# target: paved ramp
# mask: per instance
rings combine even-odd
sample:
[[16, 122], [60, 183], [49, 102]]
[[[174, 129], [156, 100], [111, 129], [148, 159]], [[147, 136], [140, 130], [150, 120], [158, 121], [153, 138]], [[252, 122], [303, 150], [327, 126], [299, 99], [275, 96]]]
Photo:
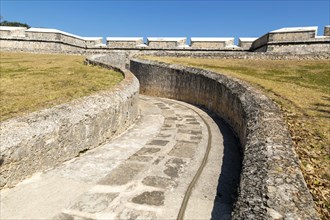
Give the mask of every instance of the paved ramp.
[[178, 219], [227, 219], [230, 215], [233, 196], [239, 176], [239, 155], [237, 149], [237, 144], [231, 132], [215, 122], [208, 114], [193, 106], [173, 100], [141, 96], [140, 105], [141, 115], [136, 124], [123, 134], [115, 139], [62, 164], [60, 167], [37, 174], [13, 188], [1, 190], [1, 219]]

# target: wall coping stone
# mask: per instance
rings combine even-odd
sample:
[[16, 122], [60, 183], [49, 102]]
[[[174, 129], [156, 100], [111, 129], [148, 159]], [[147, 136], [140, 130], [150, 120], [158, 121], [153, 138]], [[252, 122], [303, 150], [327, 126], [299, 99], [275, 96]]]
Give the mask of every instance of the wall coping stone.
[[174, 42], [179, 41], [186, 40], [186, 37], [147, 37], [147, 41], [152, 41], [161, 42], [172, 41]]
[[232, 37], [223, 37], [219, 38], [215, 37], [193, 37], [192, 36], [191, 41], [198, 42], [221, 42], [233, 40], [236, 38]]
[[0, 31], [6, 31], [21, 30], [25, 30], [28, 28], [24, 27], [19, 27], [5, 26], [0, 26]]
[[307, 32], [314, 31], [316, 34], [318, 27], [316, 26], [312, 26], [308, 27], [290, 27], [282, 28], [275, 30], [274, 30], [268, 33], [279, 33], [296, 32]]
[[256, 40], [257, 39], [259, 38], [255, 37], [245, 37], [243, 38], [239, 38], [240, 41], [245, 42], [252, 42]]
[[135, 41], [142, 40], [143, 42], [143, 37], [107, 37], [106, 40], [109, 41]]

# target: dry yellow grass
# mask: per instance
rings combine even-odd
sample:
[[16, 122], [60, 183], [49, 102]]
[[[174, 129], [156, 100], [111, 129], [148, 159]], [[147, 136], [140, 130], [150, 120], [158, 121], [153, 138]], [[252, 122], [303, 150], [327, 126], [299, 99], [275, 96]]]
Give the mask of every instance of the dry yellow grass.
[[117, 72], [99, 67], [88, 66], [83, 64], [84, 56], [35, 54], [27, 53], [20, 53], [0, 52], [0, 119], [1, 121], [30, 112], [46, 108], [97, 92], [97, 91], [109, 89], [115, 85], [123, 79], [123, 75]]
[[295, 147], [301, 162], [301, 166], [305, 179], [312, 194], [318, 210], [323, 219], [330, 219], [330, 148], [329, 150], [330, 136], [330, 60], [317, 61], [279, 60], [245, 60], [186, 58], [154, 57], [144, 57], [153, 60], [201, 68], [228, 75], [244, 80], [263, 91], [279, 105], [287, 122]]

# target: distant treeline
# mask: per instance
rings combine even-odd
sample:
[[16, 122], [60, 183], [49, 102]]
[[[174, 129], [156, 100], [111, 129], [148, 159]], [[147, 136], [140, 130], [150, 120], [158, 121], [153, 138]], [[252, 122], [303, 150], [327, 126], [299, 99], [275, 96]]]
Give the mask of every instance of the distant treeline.
[[19, 22], [14, 22], [3, 20], [5, 21], [1, 21], [0, 24], [0, 26], [10, 26], [19, 27], [23, 27], [30, 28], [30, 26], [28, 24]]

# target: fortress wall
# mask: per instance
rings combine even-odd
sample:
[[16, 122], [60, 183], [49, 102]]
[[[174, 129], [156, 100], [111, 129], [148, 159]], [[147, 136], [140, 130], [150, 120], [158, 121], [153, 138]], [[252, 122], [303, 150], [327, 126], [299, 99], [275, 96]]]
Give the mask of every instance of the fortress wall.
[[69, 34], [69, 33], [62, 32], [57, 30], [49, 29], [45, 29], [48, 31], [45, 31], [39, 28], [32, 28], [28, 30], [26, 30], [26, 37], [31, 40], [44, 41], [54, 41], [63, 42], [63, 43], [84, 48], [88, 47], [92, 47], [97, 45], [102, 44], [102, 38], [100, 37], [94, 37], [96, 38], [91, 37], [85, 38]]
[[132, 48], [136, 48], [146, 46], [143, 41], [143, 38], [141, 37], [108, 37], [107, 40], [107, 47], [112, 48], [125, 48], [127, 49]]
[[258, 49], [261, 47], [265, 45], [267, 45], [267, 44], [269, 40], [269, 34], [266, 34], [261, 37], [255, 40], [252, 44], [250, 49], [253, 51], [259, 50], [256, 52], [266, 52], [266, 49], [262, 50]]
[[28, 29], [24, 27], [8, 27], [0, 26], [0, 36], [3, 37], [25, 37], [25, 31]]
[[65, 44], [61, 42], [51, 41], [40, 41], [36, 40], [18, 39], [11, 39], [5, 38], [7, 39], [1, 39], [0, 44], [0, 50], [3, 51], [12, 51], [17, 52], [15, 51], [26, 52], [48, 53], [53, 53], [74, 54], [85, 54], [86, 50], [83, 48], [68, 44]]
[[269, 35], [269, 41], [296, 41], [307, 40], [315, 38], [316, 34], [316, 29], [314, 30], [309, 30], [297, 32], [294, 31], [290, 32], [270, 32]]
[[[306, 43], [300, 44], [272, 44], [267, 46], [267, 51], [269, 51], [281, 53], [292, 53], [297, 54], [314, 53], [315, 51], [320, 52], [329, 52], [330, 50], [330, 43], [328, 43], [325, 44], [320, 41], [320, 43], [316, 44], [315, 43], [311, 44]], [[330, 38], [329, 41], [330, 42]]]
[[284, 28], [272, 31], [259, 38], [252, 43], [251, 50], [255, 52], [281, 52], [302, 53], [325, 52], [329, 51], [330, 39], [325, 32], [325, 36], [317, 36], [317, 27], [297, 27], [293, 28]]
[[147, 38], [147, 44], [149, 48], [166, 49], [176, 48], [182, 46], [180, 47], [184, 47], [186, 44], [186, 38], [158, 38], [150, 37], [152, 38]]
[[330, 26], [325, 26], [324, 29], [324, 36], [330, 36]]
[[[7, 187], [11, 187], [33, 174], [56, 166], [79, 155], [79, 154], [115, 137], [126, 130], [129, 126], [133, 124], [138, 115], [138, 104], [139, 82], [131, 72], [124, 70], [125, 79], [113, 89], [82, 98], [47, 109], [32, 113], [21, 117], [10, 119], [0, 123], [1, 131], [1, 147], [0, 188]], [[100, 65], [109, 68], [109, 66], [98, 61], [99, 56], [95, 56], [88, 59], [88, 63], [95, 65]]]
[[[284, 28], [270, 32], [257, 39], [247, 38], [240, 38], [238, 46], [234, 45], [234, 38], [191, 38], [191, 45], [186, 45], [187, 37], [175, 38], [171, 37], [167, 38], [147, 38], [147, 44], [143, 44], [143, 38], [133, 38], [129, 37], [125, 38], [111, 37], [107, 38], [107, 45], [102, 44], [102, 37], [81, 37], [55, 29], [35, 28], [28, 29], [17, 27], [0, 27], [0, 43], [1, 50], [26, 51], [44, 52], [89, 54], [94, 53], [106, 53], [115, 50], [164, 51], [203, 51], [208, 52], [219, 51], [242, 51], [265, 52], [282, 52], [303, 53], [326, 52], [330, 43], [329, 29], [328, 25], [325, 29], [325, 36], [316, 36], [317, 27]], [[37, 49], [30, 48], [31, 42], [39, 42], [35, 44]], [[56, 42], [58, 45], [49, 46]], [[61, 48], [66, 49], [61, 52]], [[303, 46], [294, 46], [296, 45], [305, 45]], [[16, 42], [23, 41], [20, 43]]]
[[251, 48], [252, 44], [257, 38], [239, 38], [239, 41], [238, 46], [242, 48], [242, 49], [249, 50]]
[[243, 153], [243, 165], [237, 199], [233, 213], [233, 219], [318, 219], [317, 214], [314, 208], [313, 200], [308, 190], [299, 167], [299, 161], [293, 148], [290, 136], [279, 109], [269, 98], [242, 81], [220, 74], [204, 70], [143, 60], [132, 59], [130, 69], [139, 79], [141, 87], [140, 92], [147, 95], [171, 98], [197, 105], [202, 105], [228, 122], [234, 130], [240, 139]]
[[234, 38], [191, 38], [190, 48], [207, 49], [223, 49], [227, 47], [234, 46]]

